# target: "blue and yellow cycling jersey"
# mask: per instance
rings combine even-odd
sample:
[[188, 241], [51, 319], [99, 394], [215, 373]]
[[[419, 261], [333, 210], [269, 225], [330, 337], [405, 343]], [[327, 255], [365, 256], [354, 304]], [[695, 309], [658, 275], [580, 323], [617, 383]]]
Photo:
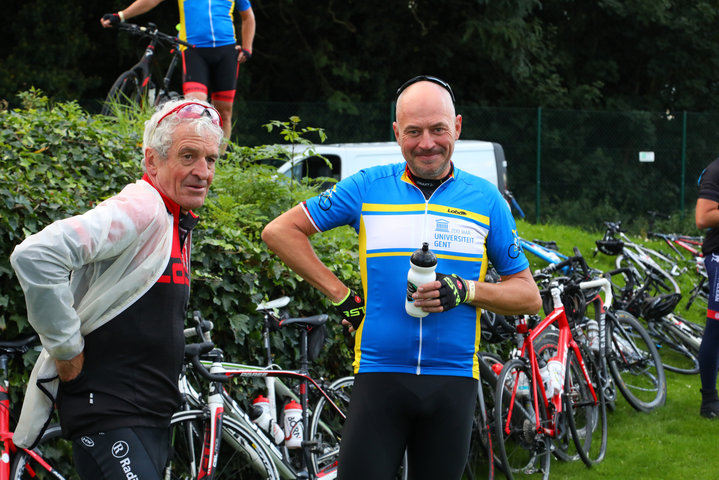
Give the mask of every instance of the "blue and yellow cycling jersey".
[[352, 225], [359, 234], [359, 253], [362, 284], [366, 301], [366, 318], [356, 334], [354, 372], [390, 372], [478, 377], [476, 357], [480, 339], [480, 309], [464, 304], [446, 312], [432, 313], [421, 319], [409, 316], [404, 307], [409, 257], [425, 241], [438, 258], [437, 271], [446, 274], [455, 273], [466, 279], [483, 280], [490, 260], [501, 276], [517, 273], [528, 267], [528, 262], [520, 248], [515, 224], [506, 202], [494, 185], [487, 181], [457, 169], [427, 200], [405, 172], [405, 163], [364, 169], [303, 204], [306, 213], [319, 232], [343, 225]]
[[[178, 0], [180, 20], [180, 27], [179, 38], [199, 48], [226, 46], [236, 43], [233, 15], [235, 0]], [[237, 12], [243, 12], [251, 7], [249, 0], [237, 0]]]

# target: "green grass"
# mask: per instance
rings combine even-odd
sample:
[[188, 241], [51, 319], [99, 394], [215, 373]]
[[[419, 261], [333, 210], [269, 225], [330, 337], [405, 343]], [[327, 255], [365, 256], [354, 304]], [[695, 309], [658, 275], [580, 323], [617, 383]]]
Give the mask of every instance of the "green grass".
[[[639, 413], [632, 408], [623, 397], [619, 396], [616, 411], [608, 413], [608, 446], [606, 459], [600, 464], [587, 469], [582, 462], [564, 463], [552, 459], [550, 479], [578, 479], [586, 480], [599, 479], [707, 479], [719, 477], [719, 455], [715, 452], [719, 435], [719, 421], [712, 421], [701, 418], [698, 413], [700, 402], [700, 384], [698, 375], [689, 376], [667, 372], [668, 396], [666, 404], [652, 413]], [[518, 225], [518, 234], [526, 239], [553, 240], [557, 242], [561, 252], [570, 255], [576, 245], [587, 259], [590, 266], [605, 270], [613, 268], [614, 258], [599, 253], [593, 257], [594, 241], [600, 239], [603, 234], [596, 232], [589, 232], [564, 226], [546, 225], [534, 225], [520, 221]], [[684, 301], [677, 307], [684, 317], [703, 325], [705, 313], [699, 306], [692, 306], [689, 311], [684, 310]], [[542, 261], [528, 254], [533, 269], [545, 265]], [[651, 245], [661, 247], [659, 243], [653, 241]], [[524, 478], [539, 478], [539, 474], [534, 476]]]

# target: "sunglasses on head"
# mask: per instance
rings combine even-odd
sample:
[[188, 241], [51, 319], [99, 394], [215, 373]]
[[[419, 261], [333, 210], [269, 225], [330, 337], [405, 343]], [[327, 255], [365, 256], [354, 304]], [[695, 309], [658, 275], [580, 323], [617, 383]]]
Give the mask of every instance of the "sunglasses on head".
[[437, 77], [423, 75], [419, 75], [409, 80], [399, 87], [396, 93], [395, 98], [395, 102], [403, 91], [407, 89], [410, 86], [421, 81], [428, 81], [439, 85], [449, 92], [450, 96], [454, 105], [455, 101], [455, 97], [453, 92], [449, 84], [443, 80]]
[[164, 119], [173, 114], [175, 114], [180, 118], [200, 118], [203, 116], [209, 117], [212, 123], [218, 126], [222, 127], [223, 125], [222, 119], [218, 111], [213, 107], [195, 102], [187, 102], [177, 106], [162, 116], [158, 121], [155, 128], [159, 126]]

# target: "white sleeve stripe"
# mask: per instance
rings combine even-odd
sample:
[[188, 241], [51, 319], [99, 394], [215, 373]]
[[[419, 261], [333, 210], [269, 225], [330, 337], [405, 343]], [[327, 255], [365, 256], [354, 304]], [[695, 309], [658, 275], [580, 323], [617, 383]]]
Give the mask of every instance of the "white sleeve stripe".
[[310, 213], [307, 209], [305, 202], [300, 203], [300, 204], [304, 212], [311, 223], [312, 225], [318, 233], [322, 233], [323, 231], [317, 226]]

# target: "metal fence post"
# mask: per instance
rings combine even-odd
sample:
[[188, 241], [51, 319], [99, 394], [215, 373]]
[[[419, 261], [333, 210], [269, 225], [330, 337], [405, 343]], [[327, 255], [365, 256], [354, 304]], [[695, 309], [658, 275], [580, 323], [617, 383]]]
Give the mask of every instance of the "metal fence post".
[[541, 175], [541, 138], [542, 116], [542, 109], [540, 105], [537, 110], [537, 150], [536, 173], [536, 224], [540, 223], [540, 203], [541, 195], [540, 191], [541, 185], [540, 179]]
[[682, 137], [681, 160], [680, 206], [680, 216], [684, 219], [685, 211], [685, 186], [686, 164], [687, 133], [687, 112], [683, 111]]

